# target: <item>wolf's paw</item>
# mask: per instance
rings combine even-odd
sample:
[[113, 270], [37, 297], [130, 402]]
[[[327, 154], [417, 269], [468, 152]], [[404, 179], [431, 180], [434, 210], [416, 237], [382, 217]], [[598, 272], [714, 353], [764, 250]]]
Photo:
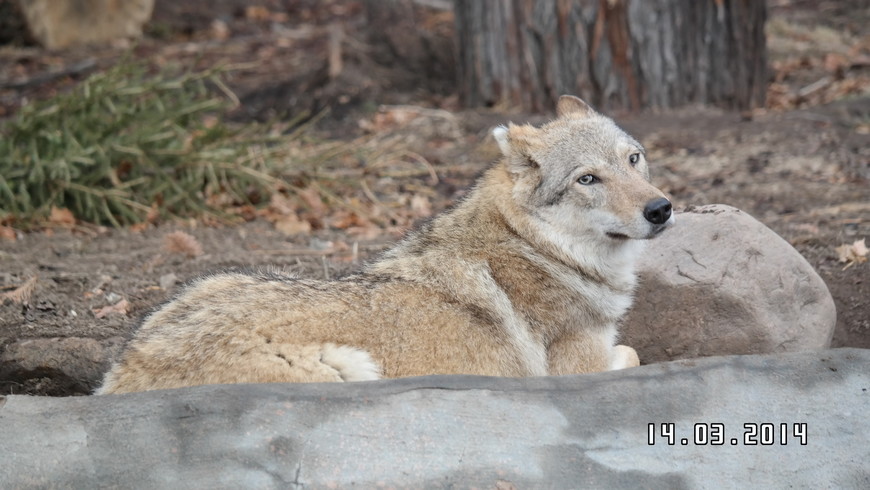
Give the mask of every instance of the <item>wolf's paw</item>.
[[610, 370], [616, 370], [640, 366], [639, 358], [635, 350], [629, 346], [623, 345], [617, 345], [613, 347], [611, 354]]
[[362, 350], [348, 346], [329, 344], [324, 344], [321, 353], [320, 362], [336, 370], [343, 381], [363, 381], [380, 379], [381, 375], [381, 369], [368, 353]]

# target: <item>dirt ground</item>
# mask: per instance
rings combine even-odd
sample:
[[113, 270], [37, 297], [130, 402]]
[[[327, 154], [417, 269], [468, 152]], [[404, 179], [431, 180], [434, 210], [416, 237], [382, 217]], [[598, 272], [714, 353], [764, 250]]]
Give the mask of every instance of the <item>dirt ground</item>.
[[[489, 129], [508, 120], [540, 122], [548, 118], [493, 110], [460, 110], [447, 78], [408, 73], [405, 65], [384, 62], [393, 39], [379, 41], [360, 35], [367, 21], [358, 2], [263, 2], [273, 10], [245, 11], [243, 1], [159, 3], [149, 37], [136, 48], [136, 53], [171, 63], [260, 60], [230, 80], [244, 104], [231, 118], [264, 119], [299, 110], [315, 112], [327, 106], [333, 110], [315, 129], [322, 138], [360, 138], [378, 131], [406, 134], [404, 152], [418, 156], [427, 172], [374, 179], [365, 190], [348, 190], [347, 202], [367, 202], [368, 209], [383, 208], [386, 217], [406, 207], [417, 211], [377, 226], [330, 226], [336, 221], [324, 218], [310, 231], [295, 234], [260, 215], [234, 226], [209, 226], [191, 220], [133, 229], [110, 229], [79, 223], [48, 223], [44, 229], [0, 237], [0, 293], [37, 278], [27, 303], [0, 303], [0, 352], [21, 339], [88, 338], [119, 347], [143, 314], [170, 297], [184, 282], [209, 271], [235, 267], [276, 266], [311, 278], [333, 277], [353, 269], [400, 237], [406, 227], [449, 206], [498, 154]], [[615, 114], [615, 119], [646, 146], [655, 184], [670, 194], [677, 208], [714, 203], [730, 204], [751, 214], [789, 241], [821, 275], [833, 295], [839, 316], [832, 346], [870, 347], [870, 263], [841, 263], [836, 247], [870, 237], [870, 97], [866, 59], [870, 44], [866, 8], [858, 15], [838, 4], [816, 11], [805, 2], [771, 1], [770, 46], [774, 71], [770, 109], [739, 114], [698, 107], [633, 115]], [[120, 49], [46, 54], [34, 47], [0, 51], [2, 80], [28, 79], [91, 59], [85, 70], [32, 84], [0, 84], [0, 116], [13, 114], [26, 100], [43, 97], [74, 85], [87, 73], [112, 64]], [[8, 374], [0, 382], [0, 393], [67, 395], [88, 393], [95, 381], [71, 379], [36, 370]], [[296, 67], [296, 74], [317, 72], [324, 57], [322, 40], [339, 21], [346, 31], [345, 63], [340, 77], [311, 85], [317, 77], [281, 76]], [[452, 25], [448, 11], [427, 12], [428, 59], [445, 61], [446, 38]], [[180, 229], [196, 238], [204, 253], [192, 256], [172, 251], [165, 236]], [[295, 7], [287, 10], [299, 24], [269, 14], [285, 4]], [[813, 92], [800, 91], [827, 76], [831, 80]], [[384, 107], [380, 104], [408, 104], [420, 109]], [[451, 126], [448, 132], [436, 128], [446, 120]], [[397, 117], [409, 111], [414, 117]]]

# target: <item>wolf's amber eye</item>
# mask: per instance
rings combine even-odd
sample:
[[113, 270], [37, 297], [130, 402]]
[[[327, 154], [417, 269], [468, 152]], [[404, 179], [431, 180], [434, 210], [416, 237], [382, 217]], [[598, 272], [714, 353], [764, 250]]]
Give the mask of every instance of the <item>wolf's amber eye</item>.
[[597, 177], [594, 176], [590, 174], [586, 174], [578, 178], [577, 182], [583, 185], [589, 185], [594, 183], [598, 181]]
[[629, 161], [631, 165], [635, 165], [639, 162], [640, 158], [640, 153], [634, 153], [629, 156]]

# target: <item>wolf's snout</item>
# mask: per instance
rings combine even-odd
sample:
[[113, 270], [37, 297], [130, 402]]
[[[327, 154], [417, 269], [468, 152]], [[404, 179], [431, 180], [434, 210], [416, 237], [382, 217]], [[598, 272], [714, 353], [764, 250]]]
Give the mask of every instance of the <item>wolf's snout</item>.
[[658, 198], [646, 204], [643, 213], [645, 219], [651, 223], [658, 225], [664, 224], [671, 217], [672, 209], [671, 202], [665, 198]]

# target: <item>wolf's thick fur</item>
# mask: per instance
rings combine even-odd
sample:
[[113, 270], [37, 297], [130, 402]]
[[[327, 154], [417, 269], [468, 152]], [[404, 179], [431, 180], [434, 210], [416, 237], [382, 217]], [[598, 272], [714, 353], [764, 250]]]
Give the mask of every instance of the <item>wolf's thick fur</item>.
[[557, 375], [617, 369], [639, 365], [637, 355], [630, 347], [615, 345], [618, 321], [630, 306], [636, 281], [634, 266], [643, 239], [651, 238], [673, 221], [668, 200], [650, 183], [641, 145], [581, 100], [567, 95], [560, 100], [557, 119], [540, 128], [510, 125], [493, 131], [504, 157], [484, 174], [464, 201], [410, 235], [361, 272], [334, 282], [300, 279], [276, 273], [218, 273], [193, 282], [172, 301], [147, 317], [121, 358], [107, 374], [99, 393], [117, 393], [217, 383], [348, 381], [432, 374], [462, 373], [507, 376]]

